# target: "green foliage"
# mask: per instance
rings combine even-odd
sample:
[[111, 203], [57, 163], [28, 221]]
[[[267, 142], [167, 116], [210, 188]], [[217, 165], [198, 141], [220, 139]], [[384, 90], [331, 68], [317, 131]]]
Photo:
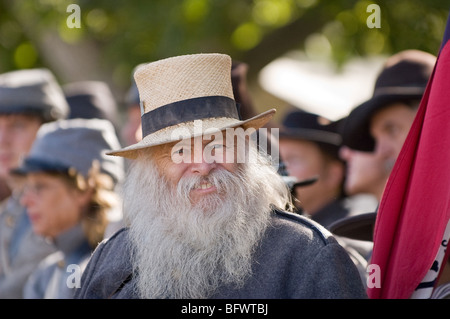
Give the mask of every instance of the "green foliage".
[[[382, 0], [376, 1], [358, 0], [161, 0], [28, 0], [18, 1], [0, 0], [0, 71], [44, 65], [42, 53], [39, 49], [42, 34], [55, 31], [64, 42], [74, 45], [88, 39], [94, 41], [104, 57], [103, 63], [126, 77], [137, 64], [169, 56], [200, 52], [225, 52], [237, 59], [260, 60], [260, 64], [269, 63], [264, 58], [282, 54], [288, 49], [304, 49], [311, 55], [331, 56], [339, 65], [354, 55], [389, 54], [405, 49], [414, 48], [437, 54], [449, 10], [448, 0]], [[65, 10], [70, 3], [78, 4], [81, 9], [81, 28], [69, 29], [66, 23], [69, 13]], [[370, 14], [366, 10], [370, 3], [379, 4], [381, 11], [381, 28], [368, 28], [366, 22]], [[298, 36], [286, 29], [298, 27]], [[271, 46], [264, 45], [270, 39]]]

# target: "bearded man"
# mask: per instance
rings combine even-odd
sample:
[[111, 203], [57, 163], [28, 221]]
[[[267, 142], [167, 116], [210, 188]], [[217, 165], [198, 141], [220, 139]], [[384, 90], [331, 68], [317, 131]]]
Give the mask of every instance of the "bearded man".
[[119, 150], [113, 150], [108, 154], [132, 159], [123, 189], [124, 218], [127, 226], [97, 247], [81, 279], [81, 287], [76, 293], [75, 298], [293, 298], [367, 298], [357, 270], [347, 253], [325, 229], [313, 221], [285, 210], [291, 206], [289, 189], [267, 156], [258, 150], [251, 133], [265, 125], [274, 116], [275, 110], [270, 110], [247, 120], [240, 120], [232, 91], [230, 72], [232, 58], [223, 54], [195, 54], [169, 58], [143, 65], [134, 74], [141, 102], [142, 141]]

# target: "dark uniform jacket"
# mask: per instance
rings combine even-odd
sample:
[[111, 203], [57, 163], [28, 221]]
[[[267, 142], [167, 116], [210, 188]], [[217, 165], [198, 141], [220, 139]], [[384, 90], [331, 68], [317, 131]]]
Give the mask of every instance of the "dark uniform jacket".
[[[221, 286], [212, 297], [223, 299], [252, 298], [268, 299], [289, 298], [366, 298], [367, 296], [357, 270], [347, 253], [337, 242], [328, 231], [314, 221], [299, 215], [276, 210], [272, 214], [271, 224], [266, 231], [254, 257], [254, 261], [252, 266], [253, 274], [242, 287], [238, 289], [230, 286]], [[135, 280], [132, 274], [132, 267], [129, 248], [128, 232], [125, 228], [118, 231], [115, 235], [99, 244], [88, 264], [81, 279], [81, 288], [76, 291], [75, 298], [138, 298], [135, 291]]]

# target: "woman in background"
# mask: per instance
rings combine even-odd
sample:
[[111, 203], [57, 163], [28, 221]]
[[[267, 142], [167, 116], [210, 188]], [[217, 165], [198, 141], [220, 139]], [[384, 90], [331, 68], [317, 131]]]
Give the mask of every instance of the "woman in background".
[[63, 299], [72, 298], [75, 289], [80, 287], [81, 274], [92, 252], [99, 242], [103, 240], [105, 231], [108, 225], [108, 212], [119, 205], [119, 199], [115, 191], [115, 186], [123, 174], [123, 162], [118, 158], [107, 157], [102, 153], [119, 145], [113, 126], [105, 120], [93, 119], [74, 119], [61, 121], [45, 125], [41, 129], [29, 155], [21, 166], [13, 172], [25, 176], [24, 191], [21, 201], [27, 208], [34, 232], [50, 241], [59, 251], [45, 258], [27, 280], [24, 290], [24, 298], [42, 298]]

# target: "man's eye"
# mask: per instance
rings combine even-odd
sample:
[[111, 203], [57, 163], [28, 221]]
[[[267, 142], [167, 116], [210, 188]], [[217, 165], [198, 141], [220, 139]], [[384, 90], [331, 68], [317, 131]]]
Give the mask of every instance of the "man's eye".
[[208, 150], [210, 152], [218, 152], [222, 151], [226, 149], [226, 145], [220, 144], [211, 144], [213, 145], [208, 145], [208, 147], [204, 150]]
[[181, 148], [176, 150], [172, 153], [175, 155], [182, 155], [184, 154], [184, 150], [185, 149]]
[[178, 148], [174, 148], [172, 154], [172, 156], [184, 156], [182, 157], [190, 156], [191, 151], [189, 147], [180, 147]]

